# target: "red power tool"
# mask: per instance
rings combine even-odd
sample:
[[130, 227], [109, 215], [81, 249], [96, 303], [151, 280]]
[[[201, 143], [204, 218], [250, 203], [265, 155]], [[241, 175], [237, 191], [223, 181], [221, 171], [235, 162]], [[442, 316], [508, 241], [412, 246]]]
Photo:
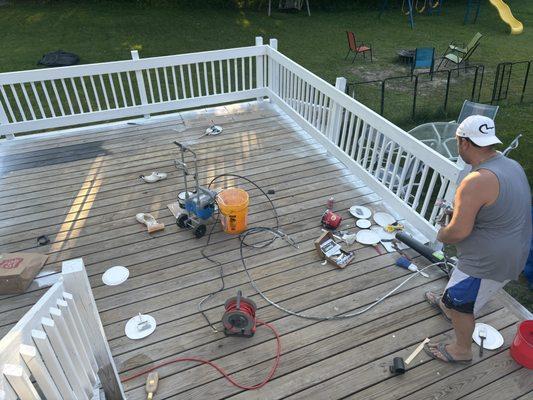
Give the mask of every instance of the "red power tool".
[[324, 213], [321, 220], [323, 228], [334, 230], [338, 228], [342, 220], [341, 216], [328, 209]]

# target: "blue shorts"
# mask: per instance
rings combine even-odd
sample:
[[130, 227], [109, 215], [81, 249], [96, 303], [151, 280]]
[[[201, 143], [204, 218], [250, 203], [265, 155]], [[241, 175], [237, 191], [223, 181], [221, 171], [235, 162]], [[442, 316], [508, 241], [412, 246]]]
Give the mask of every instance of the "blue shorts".
[[508, 281], [500, 282], [488, 279], [484, 279], [472, 277], [464, 273], [455, 267], [442, 297], [442, 301], [446, 307], [455, 310], [459, 312], [477, 315], [479, 311]]

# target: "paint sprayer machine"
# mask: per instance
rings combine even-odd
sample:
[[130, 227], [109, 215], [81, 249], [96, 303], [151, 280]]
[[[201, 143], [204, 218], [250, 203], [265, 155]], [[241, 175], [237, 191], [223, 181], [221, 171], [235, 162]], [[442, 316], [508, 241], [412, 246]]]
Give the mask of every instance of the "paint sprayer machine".
[[[195, 237], [200, 238], [204, 236], [206, 232], [206, 224], [208, 219], [211, 218], [215, 210], [215, 201], [217, 192], [208, 189], [199, 185], [198, 175], [197, 158], [196, 153], [188, 147], [176, 141], [174, 143], [179, 147], [181, 154], [181, 160], [175, 160], [176, 168], [183, 170], [185, 188], [183, 210], [177, 217], [176, 223], [181, 228], [185, 228], [192, 229]], [[189, 192], [187, 182], [187, 178], [190, 173], [189, 169], [185, 161], [185, 152], [189, 152], [193, 155], [195, 188], [193, 192]]]

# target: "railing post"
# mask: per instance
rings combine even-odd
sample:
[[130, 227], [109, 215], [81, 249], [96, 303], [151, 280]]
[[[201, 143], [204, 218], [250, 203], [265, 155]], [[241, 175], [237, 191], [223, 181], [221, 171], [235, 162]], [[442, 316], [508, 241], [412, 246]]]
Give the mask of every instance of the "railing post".
[[[261, 55], [256, 57], [256, 87], [259, 88], [264, 88], [265, 84], [264, 79], [264, 72], [263, 67], [264, 57], [265, 56]], [[255, 38], [255, 45], [258, 46], [263, 46], [263, 38], [259, 36]], [[256, 100], [260, 102], [263, 101], [263, 97], [258, 97]]]
[[125, 395], [120, 380], [99, 315], [86, 272], [82, 258], [72, 260], [64, 261], [62, 265], [62, 274], [65, 290], [72, 294], [82, 316], [82, 320], [87, 322], [85, 326], [88, 338], [91, 344], [98, 367], [98, 375], [107, 400], [120, 400], [125, 399]]
[[[338, 144], [342, 120], [342, 109], [340, 105], [332, 99], [334, 103], [330, 110], [330, 114], [327, 122], [326, 133], [327, 137], [336, 145]], [[335, 88], [344, 93], [346, 92], [346, 88], [347, 82], [346, 78], [342, 77], [337, 77], [336, 79]]]
[[[274, 93], [279, 95], [279, 69], [277, 65], [271, 57], [269, 60], [269, 84], [270, 88]], [[275, 50], [279, 49], [278, 48], [278, 43], [277, 39], [273, 38], [269, 41], [269, 46]]]
[[[9, 121], [6, 114], [1, 102], [0, 103], [0, 125], [2, 125], [7, 126], [9, 123]], [[4, 133], [6, 139], [14, 139], [15, 137], [13, 133]]]
[[[147, 94], [144, 81], [144, 78], [141, 70], [136, 70], [135, 73], [138, 86], [139, 94], [140, 94], [141, 104], [144, 106], [148, 105]], [[137, 50], [132, 50], [131, 52], [132, 60], [139, 60], [139, 55]], [[150, 114], [144, 114], [145, 119], [146, 118], [150, 118]]]

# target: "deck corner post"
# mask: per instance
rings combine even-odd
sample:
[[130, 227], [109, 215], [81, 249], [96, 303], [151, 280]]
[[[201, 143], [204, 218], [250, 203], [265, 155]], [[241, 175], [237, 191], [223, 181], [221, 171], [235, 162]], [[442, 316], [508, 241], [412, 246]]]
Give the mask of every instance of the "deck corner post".
[[[268, 85], [270, 89], [277, 95], [279, 95], [279, 79], [280, 65], [274, 61], [272, 57], [269, 57], [269, 70], [268, 72], [269, 76]], [[269, 45], [273, 50], [277, 51], [278, 47], [278, 40], [272, 37], [269, 41]]]
[[[338, 144], [343, 115], [342, 111], [342, 107], [336, 102], [334, 102], [333, 106], [330, 107], [330, 113], [329, 117], [327, 121], [326, 134], [329, 139], [336, 145]], [[337, 77], [336, 79], [335, 88], [345, 94], [347, 83], [346, 78], [342, 77]]]
[[[264, 89], [265, 85], [264, 74], [264, 55], [256, 56], [256, 87], [259, 88]], [[255, 46], [263, 46], [263, 37], [257, 36], [255, 39]], [[255, 98], [259, 102], [263, 101], [263, 96]]]
[[[144, 107], [148, 105], [147, 94], [143, 75], [141, 70], [136, 69], [135, 72], [141, 103]], [[132, 50], [131, 53], [132, 60], [138, 60], [140, 59], [139, 54], [137, 50]], [[144, 114], [144, 118], [150, 118], [150, 114]]]
[[82, 258], [68, 260], [63, 262], [61, 275], [64, 284], [65, 290], [71, 293], [77, 305], [83, 321], [88, 332], [87, 333], [98, 367], [98, 375], [107, 400], [121, 400], [126, 398], [120, 380], [98, 312], [84, 264]]

